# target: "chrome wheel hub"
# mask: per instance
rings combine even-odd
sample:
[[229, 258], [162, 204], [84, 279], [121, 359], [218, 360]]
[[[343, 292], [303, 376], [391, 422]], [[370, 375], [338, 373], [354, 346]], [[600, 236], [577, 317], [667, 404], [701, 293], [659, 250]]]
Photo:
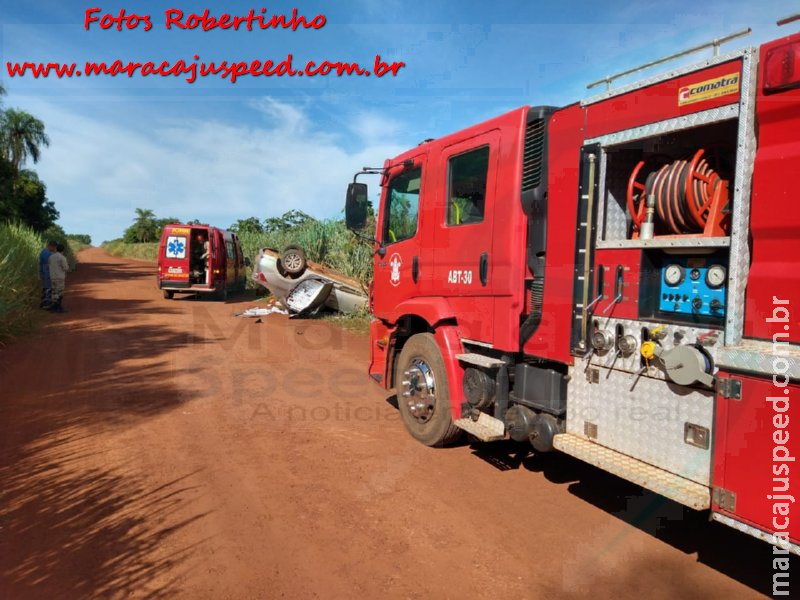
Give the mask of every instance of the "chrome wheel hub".
[[292, 270], [299, 270], [301, 266], [301, 259], [299, 255], [293, 254], [285, 257], [285, 268]]
[[423, 423], [429, 421], [433, 414], [435, 406], [435, 380], [433, 372], [427, 363], [420, 359], [413, 359], [409, 369], [404, 372], [405, 378], [402, 382], [402, 401], [406, 402], [410, 413], [418, 422]]

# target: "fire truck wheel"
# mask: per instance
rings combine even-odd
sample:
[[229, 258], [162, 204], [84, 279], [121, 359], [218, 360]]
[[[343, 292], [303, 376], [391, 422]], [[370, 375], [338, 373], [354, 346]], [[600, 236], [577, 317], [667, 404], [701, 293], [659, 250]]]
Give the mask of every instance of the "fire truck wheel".
[[163, 293], [163, 297], [166, 299], [172, 299], [174, 296], [174, 291], [165, 290], [161, 293]]
[[433, 335], [428, 333], [413, 335], [404, 345], [395, 366], [395, 388], [397, 392], [398, 407], [405, 426], [412, 436], [427, 446], [442, 446], [453, 442], [460, 436], [461, 430], [454, 426], [452, 422], [447, 379], [443, 360]]
[[302, 247], [298, 245], [290, 245], [285, 248], [281, 257], [281, 263], [285, 271], [292, 275], [298, 275], [304, 272], [306, 268], [306, 258]]

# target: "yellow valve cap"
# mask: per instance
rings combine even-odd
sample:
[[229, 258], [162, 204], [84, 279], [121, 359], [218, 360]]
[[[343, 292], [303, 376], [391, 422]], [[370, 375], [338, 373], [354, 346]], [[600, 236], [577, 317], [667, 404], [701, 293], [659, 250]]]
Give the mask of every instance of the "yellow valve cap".
[[646, 341], [642, 343], [640, 351], [641, 355], [645, 360], [649, 360], [653, 359], [655, 355], [656, 343], [652, 341]]

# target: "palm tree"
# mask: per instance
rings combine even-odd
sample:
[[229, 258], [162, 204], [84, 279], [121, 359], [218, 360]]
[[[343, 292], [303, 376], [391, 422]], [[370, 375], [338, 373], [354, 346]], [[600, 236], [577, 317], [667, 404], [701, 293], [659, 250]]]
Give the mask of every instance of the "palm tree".
[[134, 220], [134, 228], [137, 240], [141, 243], [148, 242], [154, 237], [154, 231], [156, 226], [155, 219], [155, 212], [149, 209], [136, 208], [135, 211], [137, 216]]
[[9, 162], [17, 172], [29, 158], [35, 163], [39, 160], [42, 147], [49, 146], [49, 139], [45, 132], [45, 127], [43, 122], [27, 112], [15, 109], [7, 109], [0, 114], [0, 156]]

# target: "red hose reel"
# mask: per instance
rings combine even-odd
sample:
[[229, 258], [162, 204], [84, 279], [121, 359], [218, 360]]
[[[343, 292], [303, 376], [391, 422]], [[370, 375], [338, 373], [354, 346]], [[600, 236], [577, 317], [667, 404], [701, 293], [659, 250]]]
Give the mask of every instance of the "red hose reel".
[[728, 181], [722, 178], [709, 164], [703, 148], [696, 152], [691, 160], [677, 160], [650, 171], [643, 182], [636, 181], [647, 161], [640, 161], [632, 171], [627, 188], [627, 204], [633, 226], [632, 239], [639, 239], [644, 225], [654, 223], [644, 230], [655, 230], [657, 236], [719, 237], [727, 235], [728, 218], [723, 210], [728, 202]]

